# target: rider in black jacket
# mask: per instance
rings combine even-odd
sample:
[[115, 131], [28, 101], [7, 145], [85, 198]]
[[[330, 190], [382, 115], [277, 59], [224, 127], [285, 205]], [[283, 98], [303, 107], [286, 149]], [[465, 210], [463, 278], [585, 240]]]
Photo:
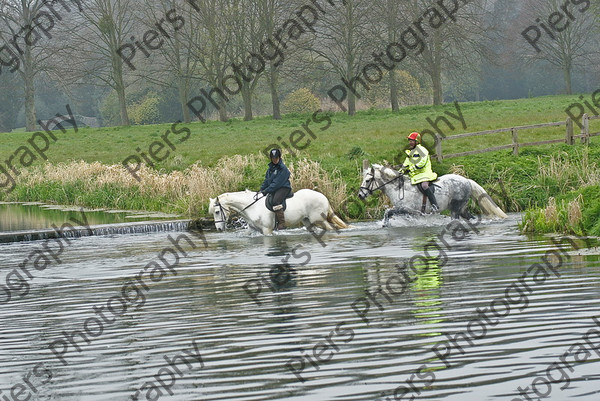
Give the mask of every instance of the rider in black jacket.
[[[281, 151], [278, 149], [272, 149], [270, 152], [270, 162], [266, 173], [264, 182], [262, 184], [259, 192], [265, 195], [272, 197], [271, 203], [276, 214], [277, 222], [277, 229], [285, 229], [285, 221], [282, 203], [288, 196], [291, 191], [291, 185], [289, 180], [290, 172], [281, 159]], [[259, 193], [255, 197], [256, 199]]]

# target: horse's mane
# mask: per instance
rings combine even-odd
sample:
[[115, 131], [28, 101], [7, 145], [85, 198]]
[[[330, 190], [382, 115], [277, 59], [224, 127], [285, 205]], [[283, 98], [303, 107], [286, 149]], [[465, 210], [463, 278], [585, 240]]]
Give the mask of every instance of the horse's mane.
[[[227, 203], [231, 202], [233, 198], [239, 195], [252, 195], [256, 192], [248, 189], [243, 191], [231, 192], [223, 193], [219, 195], [215, 199], [211, 198], [209, 205], [209, 213], [214, 213], [214, 205], [217, 198], [220, 204], [224, 207]], [[227, 206], [226, 209], [230, 209]]]
[[381, 165], [379, 164], [373, 164], [372, 167], [377, 170], [380, 171], [381, 175], [386, 179], [391, 179], [395, 178], [400, 175], [400, 172], [390, 167]]

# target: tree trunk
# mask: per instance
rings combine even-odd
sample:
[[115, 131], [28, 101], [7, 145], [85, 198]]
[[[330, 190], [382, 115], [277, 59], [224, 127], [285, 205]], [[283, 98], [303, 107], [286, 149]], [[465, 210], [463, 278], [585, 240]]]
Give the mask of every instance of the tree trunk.
[[125, 126], [129, 126], [131, 124], [130, 123], [127, 111], [126, 102], [125, 90], [122, 84], [118, 84], [116, 89], [117, 91], [119, 102], [120, 107], [120, 111], [121, 125]]
[[441, 66], [436, 64], [433, 68], [432, 77], [431, 75], [432, 80], [433, 90], [433, 105], [441, 105], [443, 102], [442, 81], [441, 78]]
[[183, 120], [186, 124], [191, 122], [191, 119], [189, 107], [187, 106], [188, 98], [187, 87], [184, 78], [180, 77], [178, 79], [178, 83], [179, 101], [182, 109], [183, 115]]
[[272, 116], [274, 120], [281, 120], [280, 103], [278, 91], [278, 72], [276, 68], [271, 61], [269, 82], [271, 94], [273, 111], [273, 116]]
[[442, 40], [440, 31], [434, 32], [433, 45], [433, 58], [434, 62], [431, 69], [432, 73], [431, 75], [433, 88], [433, 105], [439, 105], [443, 104], [442, 74], [442, 46], [441, 44]]
[[219, 107], [218, 111], [219, 115], [219, 120], [222, 122], [226, 122], [229, 120], [226, 107], [227, 103], [224, 99], [220, 99], [219, 102]]
[[31, 50], [30, 46], [27, 46], [25, 50], [23, 67], [24, 73], [22, 74], [25, 86], [25, 107], [26, 127], [26, 131], [37, 131], [37, 123], [35, 103], [35, 76], [32, 63]]
[[252, 105], [252, 98], [251, 100], [252, 95], [251, 91], [247, 84], [245, 82], [243, 90], [242, 88], [242, 93], [244, 108], [244, 121], [249, 121], [253, 120]]
[[[111, 61], [112, 69], [112, 74], [114, 78], [114, 88], [117, 93], [119, 102], [120, 112], [120, 122], [122, 126], [130, 126], [130, 121], [128, 115], [127, 109], [125, 89], [125, 85], [123, 77], [123, 62], [119, 56], [113, 52]], [[111, 42], [116, 43], [116, 39], [114, 37]]]
[[25, 104], [26, 126], [26, 131], [37, 131], [37, 123], [35, 103], [35, 93], [34, 80], [31, 73], [29, 67], [25, 72]]
[[393, 113], [394, 112], [399, 112], [400, 108], [399, 106], [398, 91], [398, 87], [396, 77], [396, 69], [394, 68], [389, 72], [390, 88], [390, 100]]
[[572, 78], [571, 69], [570, 65], [566, 65], [563, 69], [564, 76], [566, 89], [566, 94], [571, 95], [572, 95]]
[[351, 91], [348, 91], [348, 115], [353, 117], [356, 113], [356, 98], [355, 94]]

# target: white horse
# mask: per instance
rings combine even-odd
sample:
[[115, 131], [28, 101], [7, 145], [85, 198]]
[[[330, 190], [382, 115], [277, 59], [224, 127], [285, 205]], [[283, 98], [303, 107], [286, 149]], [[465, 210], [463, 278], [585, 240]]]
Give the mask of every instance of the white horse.
[[[231, 211], [235, 211], [242, 215], [251, 227], [267, 235], [271, 234], [275, 225], [275, 213], [268, 210], [265, 204], [266, 197], [261, 198], [257, 201], [254, 201], [255, 192], [247, 190], [238, 192], [224, 193], [215, 198], [210, 198], [209, 213], [213, 214], [216, 228], [220, 231], [224, 230], [226, 223]], [[286, 209], [284, 213], [286, 226], [294, 227], [302, 224], [308, 227], [315, 226], [328, 230], [335, 230], [349, 227], [334, 212], [325, 196], [319, 192], [307, 189], [302, 189], [294, 193], [293, 197], [286, 200]]]
[[[428, 201], [425, 206], [423, 211], [424, 197], [415, 184], [411, 185], [410, 179], [403, 174], [391, 168], [375, 164], [370, 166], [366, 160], [363, 164], [363, 180], [358, 194], [360, 198], [364, 199], [379, 189], [388, 196], [394, 205], [394, 209], [386, 211], [386, 221], [394, 212], [416, 214], [431, 212], [431, 206]], [[471, 217], [467, 210], [468, 201], [471, 197], [477, 202], [485, 214], [502, 218], [507, 218], [506, 214], [499, 208], [483, 188], [473, 180], [454, 174], [446, 174], [433, 183], [435, 187], [435, 194], [440, 210], [450, 210], [452, 218], [462, 217], [467, 218]]]

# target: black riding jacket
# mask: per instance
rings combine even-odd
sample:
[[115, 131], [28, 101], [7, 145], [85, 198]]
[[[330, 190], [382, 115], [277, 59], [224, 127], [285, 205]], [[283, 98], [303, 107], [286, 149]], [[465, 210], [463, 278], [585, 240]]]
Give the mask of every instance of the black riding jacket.
[[281, 188], [291, 188], [291, 184], [289, 180], [290, 174], [288, 169], [283, 162], [281, 158], [278, 164], [269, 163], [269, 166], [265, 176], [265, 179], [261, 186], [260, 192], [264, 194], [273, 193]]

